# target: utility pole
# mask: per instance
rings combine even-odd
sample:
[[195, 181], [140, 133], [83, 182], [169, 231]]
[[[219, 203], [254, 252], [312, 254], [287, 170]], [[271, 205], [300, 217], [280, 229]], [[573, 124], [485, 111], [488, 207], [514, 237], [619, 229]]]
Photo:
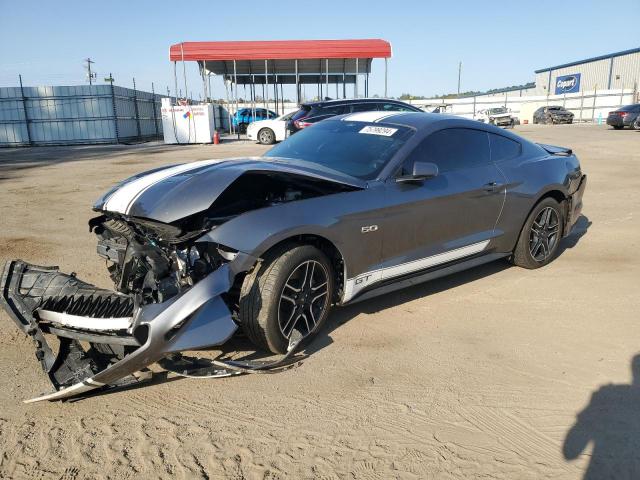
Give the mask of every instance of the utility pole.
[[88, 63], [87, 64], [88, 76], [90, 85], [92, 85], [93, 75], [91, 69], [91, 64], [96, 63], [89, 58], [88, 58], [84, 61]]
[[461, 82], [461, 77], [462, 63], [461, 61], [459, 62], [458, 77], [457, 95], [458, 97], [460, 96]]

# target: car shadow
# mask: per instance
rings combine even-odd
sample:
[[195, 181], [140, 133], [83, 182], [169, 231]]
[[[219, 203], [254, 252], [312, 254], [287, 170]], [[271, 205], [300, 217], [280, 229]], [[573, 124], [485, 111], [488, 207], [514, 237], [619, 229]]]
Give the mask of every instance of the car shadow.
[[[593, 393], [587, 406], [577, 415], [576, 422], [567, 433], [564, 442], [562, 452], [565, 460], [574, 460], [583, 454], [589, 456], [590, 460], [584, 475], [584, 480], [590, 480], [610, 478], [620, 480], [640, 478], [640, 355], [635, 355], [631, 362], [632, 380], [631, 384], [606, 384]], [[589, 444], [593, 444], [591, 454], [584, 453]]]
[[[121, 157], [126, 158], [126, 164], [140, 163], [147, 158], [152, 158], [163, 153], [177, 151], [176, 145], [168, 145], [155, 141], [145, 143], [127, 144], [83, 145], [23, 147], [15, 148], [0, 148], [0, 181], [8, 180], [20, 175], [24, 171], [32, 169], [67, 163], [73, 163], [85, 161], [101, 160], [108, 156], [111, 160], [116, 160]], [[136, 155], [136, 160], [131, 159], [130, 155]]]
[[[379, 296], [361, 303], [357, 303], [334, 310], [326, 326], [305, 350], [306, 354], [310, 355], [333, 343], [330, 336], [333, 331], [353, 318], [363, 313], [370, 314], [382, 311], [453, 288], [475, 281], [500, 272], [513, 266], [506, 259], [502, 259], [454, 274]], [[584, 215], [580, 215], [573, 228], [571, 234], [561, 240], [557, 255], [560, 256], [568, 249], [574, 248], [593, 223]]]
[[566, 249], [570, 249], [575, 247], [583, 236], [587, 233], [588, 229], [592, 226], [592, 223], [586, 215], [580, 215], [573, 228], [570, 234], [561, 241], [558, 251], [557, 256], [561, 256]]

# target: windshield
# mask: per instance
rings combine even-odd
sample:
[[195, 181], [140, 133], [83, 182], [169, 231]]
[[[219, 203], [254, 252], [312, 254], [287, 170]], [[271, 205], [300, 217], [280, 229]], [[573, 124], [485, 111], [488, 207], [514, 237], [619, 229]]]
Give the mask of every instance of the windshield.
[[564, 110], [564, 107], [558, 106], [552, 106], [547, 108], [549, 109], [547, 110], [552, 111], [559, 111]]
[[374, 179], [394, 155], [413, 134], [413, 130], [407, 127], [394, 125], [368, 124], [363, 122], [331, 121], [326, 120], [304, 129], [268, 151], [264, 156], [271, 157], [281, 157], [306, 161], [364, 180]]
[[295, 111], [284, 115], [278, 118], [278, 120], [282, 121], [286, 121], [290, 120], [297, 111]]
[[507, 109], [503, 107], [499, 107], [497, 108], [493, 108], [488, 110], [488, 113], [491, 114], [500, 114], [507, 113]]

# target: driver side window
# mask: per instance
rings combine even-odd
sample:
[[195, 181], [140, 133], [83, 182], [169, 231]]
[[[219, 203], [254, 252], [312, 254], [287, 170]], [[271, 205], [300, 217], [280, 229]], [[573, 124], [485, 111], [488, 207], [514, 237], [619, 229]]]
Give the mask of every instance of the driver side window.
[[410, 175], [413, 170], [413, 164], [417, 161], [435, 163], [440, 173], [466, 168], [470, 168], [491, 163], [488, 134], [484, 131], [465, 128], [451, 128], [437, 131], [427, 137], [409, 154], [402, 167], [400, 175]]

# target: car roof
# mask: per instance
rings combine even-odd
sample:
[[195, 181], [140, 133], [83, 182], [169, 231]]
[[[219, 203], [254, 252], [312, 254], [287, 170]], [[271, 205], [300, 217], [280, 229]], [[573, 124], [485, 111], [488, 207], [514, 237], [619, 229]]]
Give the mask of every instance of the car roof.
[[399, 126], [411, 128], [423, 134], [427, 134], [434, 131], [445, 128], [464, 128], [481, 130], [510, 138], [521, 143], [532, 143], [527, 140], [507, 130], [483, 122], [454, 115], [438, 113], [416, 112], [387, 112], [372, 111], [368, 112], [362, 112], [339, 115], [322, 121], [322, 122], [349, 121], [361, 122], [364, 124], [376, 124], [382, 126]]
[[428, 113], [426, 112], [393, 112], [369, 111], [367, 112], [359, 112], [340, 115], [324, 120], [324, 122], [333, 121], [356, 121], [366, 123], [390, 124], [408, 127], [418, 129], [422, 127], [444, 121], [459, 121], [466, 125], [482, 125], [482, 123], [453, 115]]
[[409, 104], [405, 102], [393, 99], [381, 98], [362, 98], [358, 99], [336, 99], [320, 101], [302, 103], [301, 106], [306, 106], [313, 107], [331, 105], [337, 104], [341, 105], [346, 104], [366, 103], [379, 102], [387, 102], [399, 104], [404, 105], [409, 105], [413, 107], [418, 108], [418, 106]]

